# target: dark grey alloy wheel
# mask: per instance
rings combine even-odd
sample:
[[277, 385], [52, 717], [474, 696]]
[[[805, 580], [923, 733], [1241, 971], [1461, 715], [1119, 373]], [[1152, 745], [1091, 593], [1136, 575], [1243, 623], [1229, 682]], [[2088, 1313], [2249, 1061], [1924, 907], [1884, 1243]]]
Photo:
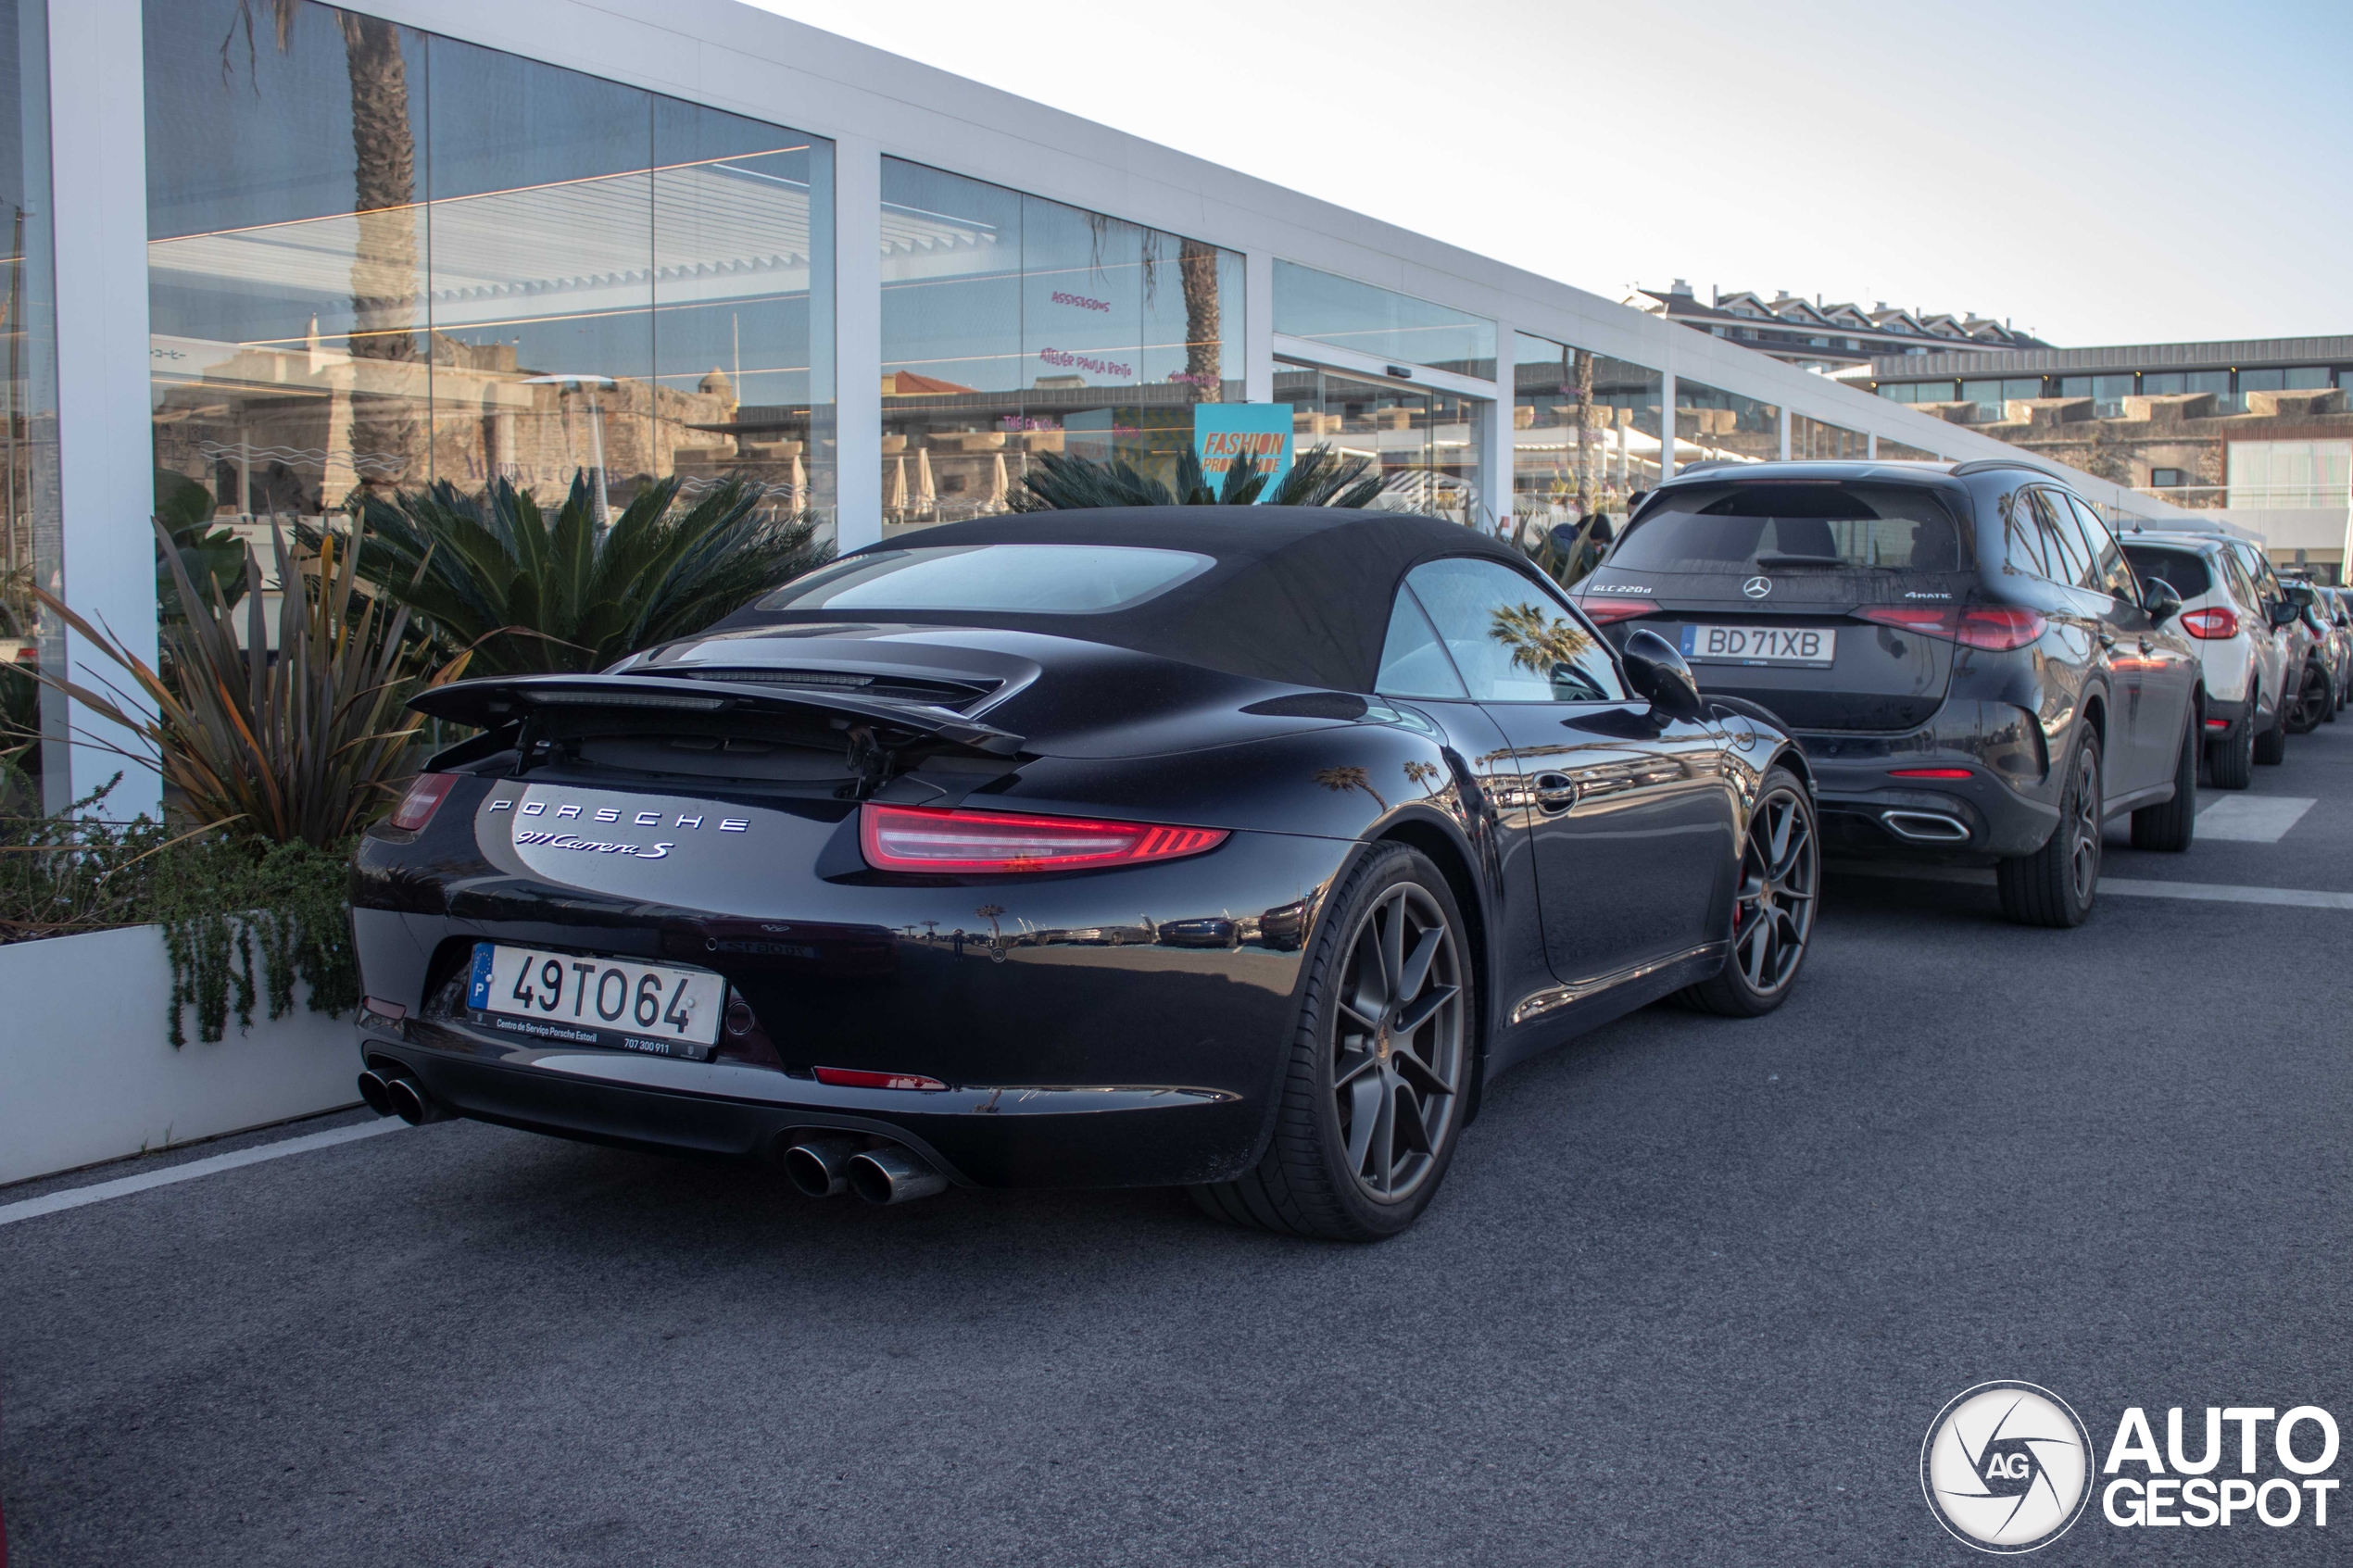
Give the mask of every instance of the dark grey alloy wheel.
[[2134, 809], [2131, 814], [2131, 842], [2135, 849], [2167, 852], [2186, 851], [2194, 842], [2197, 806], [2196, 794], [2200, 735], [2203, 730], [2202, 705], [2194, 703], [2187, 718], [2178, 760], [2172, 797], [2164, 802]]
[[2304, 734], [2316, 728], [2334, 703], [2333, 683], [2327, 671], [2315, 662], [2307, 664], [2301, 686], [2287, 726], [2289, 734]]
[[1412, 1224], [1443, 1177], [1459, 1130], [1471, 1066], [1475, 1010], [1467, 947], [1453, 893], [1432, 862], [1406, 846], [1376, 845], [1335, 897], [1335, 913], [1316, 947], [1270, 1147], [1257, 1167], [1239, 1181], [1193, 1188], [1197, 1202], [1210, 1213], [1242, 1223], [1330, 1239], [1370, 1241], [1396, 1234]]
[[2081, 735], [2071, 758], [2060, 805], [2060, 818], [2045, 845], [2032, 854], [2003, 859], [1996, 865], [1999, 896], [2005, 915], [2019, 922], [2051, 927], [2073, 927], [2087, 917], [2096, 891], [2102, 850], [2101, 745], [2097, 735], [2086, 728]]
[[2207, 751], [2210, 781], [2217, 789], [2242, 790], [2251, 784], [2256, 744], [2256, 688], [2250, 685], [2245, 716], [2222, 737], [2208, 744]]
[[1697, 1010], [1727, 1016], [1758, 1016], [1778, 1007], [1792, 989], [1807, 950], [1819, 887], [1819, 850], [1811, 799], [1801, 782], [1784, 769], [1768, 771], [1751, 818], [1735, 899], [1730, 953], [1723, 972], [1678, 995], [1680, 999]]

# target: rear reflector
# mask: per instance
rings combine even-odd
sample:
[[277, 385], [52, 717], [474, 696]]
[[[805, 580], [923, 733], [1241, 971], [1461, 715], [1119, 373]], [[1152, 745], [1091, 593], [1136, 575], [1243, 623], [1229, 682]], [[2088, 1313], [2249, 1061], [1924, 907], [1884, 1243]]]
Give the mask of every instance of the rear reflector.
[[2208, 718], [2204, 721], [2206, 728], [2213, 730], [2227, 730], [2230, 726], [2231, 721], [2225, 719]]
[[371, 1013], [394, 1022], [405, 1020], [408, 1010], [405, 1005], [382, 999], [371, 996], [363, 997], [363, 1009]]
[[2183, 612], [2179, 618], [2181, 626], [2194, 637], [2209, 640], [2227, 639], [2237, 634], [2240, 626], [2236, 616], [2231, 609], [2216, 607]]
[[861, 840], [865, 861], [877, 870], [960, 873], [1020, 873], [1058, 872], [1141, 863], [1201, 854], [1227, 839], [1227, 830], [1050, 816], [888, 806], [869, 803], [862, 808]]
[[1992, 651], [2007, 651], [2028, 645], [2041, 636], [2047, 624], [2045, 618], [2032, 610], [2010, 607], [1984, 607], [1933, 608], [1901, 606], [1878, 606], [1859, 608], [1852, 613], [1863, 620]]
[[1606, 624], [1654, 612], [1657, 607], [1652, 602], [1639, 597], [1622, 597], [1604, 595], [1590, 595], [1577, 600], [1579, 607], [1592, 621], [1598, 624]]
[[1890, 776], [1904, 778], [1941, 779], [1947, 780], [1965, 780], [1974, 776], [1972, 770], [1965, 768], [1915, 768], [1890, 770]]
[[836, 1086], [936, 1092], [948, 1089], [945, 1083], [926, 1075], [822, 1067], [813, 1070], [818, 1082]]
[[408, 831], [419, 831], [427, 825], [459, 777], [456, 774], [429, 772], [418, 775], [390, 816], [392, 827]]

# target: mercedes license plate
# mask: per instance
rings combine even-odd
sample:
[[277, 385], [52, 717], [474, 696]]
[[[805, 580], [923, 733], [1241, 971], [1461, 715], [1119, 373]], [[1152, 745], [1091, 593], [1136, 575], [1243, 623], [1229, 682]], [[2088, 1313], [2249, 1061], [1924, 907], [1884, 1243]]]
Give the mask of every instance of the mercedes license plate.
[[1837, 632], [1827, 628], [1690, 624], [1682, 629], [1681, 651], [1687, 660], [1761, 665], [1827, 666], [1834, 661]]
[[714, 1054], [727, 992], [724, 977], [707, 971], [654, 965], [626, 960], [483, 942], [474, 947], [468, 1007], [473, 1022], [506, 1034], [551, 1042], [617, 1047], [696, 1060], [710, 1060]]

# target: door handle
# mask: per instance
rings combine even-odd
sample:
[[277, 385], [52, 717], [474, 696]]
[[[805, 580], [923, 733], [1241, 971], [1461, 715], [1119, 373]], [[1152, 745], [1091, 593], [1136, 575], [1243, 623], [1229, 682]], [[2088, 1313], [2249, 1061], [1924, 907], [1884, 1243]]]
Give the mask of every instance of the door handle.
[[1565, 774], [1557, 772], [1542, 772], [1535, 778], [1535, 797], [1540, 809], [1548, 814], [1555, 814], [1566, 811], [1575, 805], [1578, 796], [1578, 788], [1574, 781]]

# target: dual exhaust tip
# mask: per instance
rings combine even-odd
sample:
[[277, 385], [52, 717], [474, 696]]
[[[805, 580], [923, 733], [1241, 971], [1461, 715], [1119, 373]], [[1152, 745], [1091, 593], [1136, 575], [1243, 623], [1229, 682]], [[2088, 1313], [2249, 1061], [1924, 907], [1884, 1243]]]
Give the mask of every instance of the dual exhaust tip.
[[782, 1158], [788, 1176], [799, 1190], [811, 1198], [830, 1198], [850, 1190], [871, 1204], [891, 1205], [937, 1195], [948, 1186], [946, 1176], [912, 1152], [896, 1144], [870, 1148], [868, 1140], [851, 1136], [806, 1138], [786, 1148]]
[[371, 1066], [359, 1075], [358, 1087], [363, 1100], [378, 1116], [396, 1116], [411, 1126], [450, 1119], [456, 1114], [436, 1099], [415, 1078], [386, 1066]]

